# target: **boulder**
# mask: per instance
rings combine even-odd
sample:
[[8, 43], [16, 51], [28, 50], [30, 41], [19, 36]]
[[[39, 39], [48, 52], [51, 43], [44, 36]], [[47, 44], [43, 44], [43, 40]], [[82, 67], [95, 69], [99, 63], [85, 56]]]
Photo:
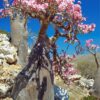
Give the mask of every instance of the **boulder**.
[[17, 58], [16, 59], [16, 55], [6, 55], [5, 58], [7, 62], [7, 63], [11, 64], [16, 62]]
[[3, 45], [5, 46], [0, 46], [0, 53], [3, 53], [5, 55], [12, 54], [16, 54], [17, 51], [16, 48], [10, 45], [9, 46]]
[[6, 84], [1, 84], [0, 82], [0, 96], [1, 96], [5, 95], [7, 91], [10, 87], [10, 86]]
[[82, 87], [91, 88], [93, 85], [94, 84], [94, 80], [92, 79], [87, 79], [82, 77], [79, 81], [79, 85]]
[[5, 57], [3, 53], [0, 53], [0, 59], [4, 59]]
[[[9, 40], [6, 34], [0, 34], [0, 65], [4, 65], [5, 67], [5, 63], [4, 62], [7, 62], [9, 64], [15, 63], [17, 59], [17, 49], [13, 46], [11, 44], [9, 41]], [[7, 61], [5, 61], [5, 60], [6, 60]]]
[[0, 42], [5, 40], [6, 41], [10, 40], [9, 39], [6, 34], [0, 34]]

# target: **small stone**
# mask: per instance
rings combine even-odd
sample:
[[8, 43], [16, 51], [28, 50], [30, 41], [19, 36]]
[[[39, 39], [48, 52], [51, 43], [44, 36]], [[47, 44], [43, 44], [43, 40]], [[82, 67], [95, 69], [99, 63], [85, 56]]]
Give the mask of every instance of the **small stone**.
[[0, 82], [0, 96], [3, 95], [5, 95], [7, 91], [10, 87], [6, 84], [1, 84]]
[[9, 39], [6, 34], [0, 34], [0, 42], [5, 40], [6, 41], [10, 40]]
[[4, 59], [5, 57], [3, 53], [0, 53], [0, 59]]
[[17, 58], [13, 55], [6, 55], [5, 59], [8, 61], [6, 62], [11, 64], [15, 62], [16, 62]]
[[1, 58], [0, 60], [0, 66], [4, 65], [3, 64], [3, 60]]

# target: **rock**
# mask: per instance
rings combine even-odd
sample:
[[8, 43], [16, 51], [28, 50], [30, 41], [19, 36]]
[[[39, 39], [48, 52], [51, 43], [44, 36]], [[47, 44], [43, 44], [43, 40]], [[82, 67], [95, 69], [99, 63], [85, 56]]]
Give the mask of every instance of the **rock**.
[[0, 59], [4, 59], [5, 57], [3, 53], [0, 53]]
[[9, 40], [6, 34], [0, 34], [0, 42], [6, 40], [4, 41], [8, 41]]
[[9, 62], [10, 64], [15, 63], [17, 59], [15, 55], [6, 55], [5, 58], [8, 64]]
[[6, 84], [1, 84], [0, 82], [0, 96], [5, 95], [7, 91], [10, 87]]
[[76, 74], [75, 75], [71, 75], [67, 78], [70, 80], [78, 80], [83, 76]]
[[93, 85], [94, 84], [94, 80], [92, 79], [87, 79], [82, 77], [79, 81], [79, 85], [82, 87], [91, 88]]
[[5, 58], [3, 61], [3, 65], [1, 66], [5, 67], [9, 67], [10, 66], [7, 62]]
[[0, 58], [0, 66], [4, 65], [3, 64], [3, 62]]
[[32, 49], [28, 48], [28, 54], [30, 54], [31, 50]]
[[17, 50], [15, 47], [11, 46], [0, 46], [0, 53], [3, 53], [5, 55], [12, 54], [16, 54]]
[[[17, 57], [17, 49], [13, 46], [11, 45], [8, 38], [6, 34], [0, 34], [0, 65], [4, 65], [3, 66], [7, 65], [6, 62], [10, 64], [14, 63], [15, 61], [16, 63]], [[5, 60], [6, 60], [6, 61], [5, 62]]]
[[19, 72], [17, 71], [11, 71], [11, 73], [15, 78], [17, 76]]
[[9, 40], [6, 34], [0, 34], [0, 65], [3, 66], [8, 66], [7, 63], [10, 64], [12, 64], [16, 62], [17, 60], [17, 48], [16, 48], [10, 44], [12, 43], [9, 42]]
[[8, 97], [6, 98], [0, 100], [13, 100], [13, 99]]
[[3, 70], [0, 70], [0, 75], [1, 75], [5, 72]]
[[9, 41], [5, 41], [5, 40], [1, 42], [0, 41], [0, 46], [6, 46], [10, 45]]
[[68, 94], [67, 90], [63, 89], [62, 88], [55, 85], [54, 86], [54, 90], [55, 100], [68, 100], [69, 97]]

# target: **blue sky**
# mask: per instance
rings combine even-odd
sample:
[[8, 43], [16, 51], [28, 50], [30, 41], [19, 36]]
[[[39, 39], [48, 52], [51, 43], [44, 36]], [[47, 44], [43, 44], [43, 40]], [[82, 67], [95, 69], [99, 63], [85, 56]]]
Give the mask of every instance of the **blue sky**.
[[[94, 32], [91, 33], [86, 35], [80, 35], [78, 36], [80, 39], [82, 43], [83, 44], [84, 44], [86, 40], [92, 38], [94, 39], [94, 43], [100, 45], [100, 0], [79, 0], [82, 2], [81, 6], [82, 4], [82, 8], [83, 14], [87, 19], [86, 23], [91, 24], [89, 23], [94, 23], [96, 24], [96, 28]], [[29, 31], [33, 32], [32, 33], [31, 36], [35, 35], [33, 34], [35, 34], [36, 36], [39, 31], [39, 27], [40, 25], [38, 21], [33, 19], [29, 19], [28, 23], [28, 27]], [[10, 26], [10, 22], [9, 18], [4, 18], [0, 19], [0, 30], [4, 30], [8, 32], [9, 32], [11, 31]], [[59, 53], [63, 48], [65, 50], [67, 46], [68, 45], [63, 43], [64, 39], [61, 39], [61, 38], [57, 41], [58, 49]], [[52, 36], [52, 35], [54, 32], [53, 27], [50, 25], [47, 31], [48, 35], [51, 36]], [[70, 46], [67, 52], [71, 54], [74, 53], [74, 45]], [[31, 38], [29, 38], [28, 43], [31, 44], [33, 43]], [[0, 8], [2, 8], [2, 0], [0, 0]]]

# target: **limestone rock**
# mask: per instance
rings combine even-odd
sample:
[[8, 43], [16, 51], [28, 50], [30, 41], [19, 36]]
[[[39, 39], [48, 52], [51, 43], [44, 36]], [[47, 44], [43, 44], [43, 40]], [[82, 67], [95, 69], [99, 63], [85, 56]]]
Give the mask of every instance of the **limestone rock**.
[[10, 88], [9, 85], [5, 84], [1, 84], [0, 82], [0, 96], [5, 95], [8, 89]]
[[92, 79], [87, 79], [82, 77], [79, 81], [79, 85], [82, 87], [91, 88], [93, 85], [94, 84], [94, 80]]
[[15, 55], [6, 55], [5, 58], [7, 62], [8, 63], [12, 64], [12, 63], [16, 62], [17, 59]]
[[4, 59], [5, 57], [3, 53], [0, 53], [0, 59]]
[[70, 80], [78, 80], [83, 76], [76, 74], [75, 75], [71, 75], [67, 78]]
[[[5, 65], [4, 63], [8, 62], [6, 63], [11, 64], [15, 62], [16, 62], [17, 58], [17, 49], [13, 46], [11, 44], [9, 41], [9, 40], [6, 34], [0, 34], [0, 65], [6, 66]], [[5, 62], [5, 60], [6, 60], [6, 61]]]
[[9, 40], [6, 34], [0, 34], [0, 42], [4, 40], [7, 41]]
[[0, 53], [3, 53], [4, 55], [11, 54], [16, 54], [16, 50], [17, 51], [15, 47], [14, 49], [14, 47], [10, 45], [9, 46], [3, 45], [5, 46], [0, 46]]
[[0, 66], [4, 65], [3, 64], [3, 62], [0, 58]]

